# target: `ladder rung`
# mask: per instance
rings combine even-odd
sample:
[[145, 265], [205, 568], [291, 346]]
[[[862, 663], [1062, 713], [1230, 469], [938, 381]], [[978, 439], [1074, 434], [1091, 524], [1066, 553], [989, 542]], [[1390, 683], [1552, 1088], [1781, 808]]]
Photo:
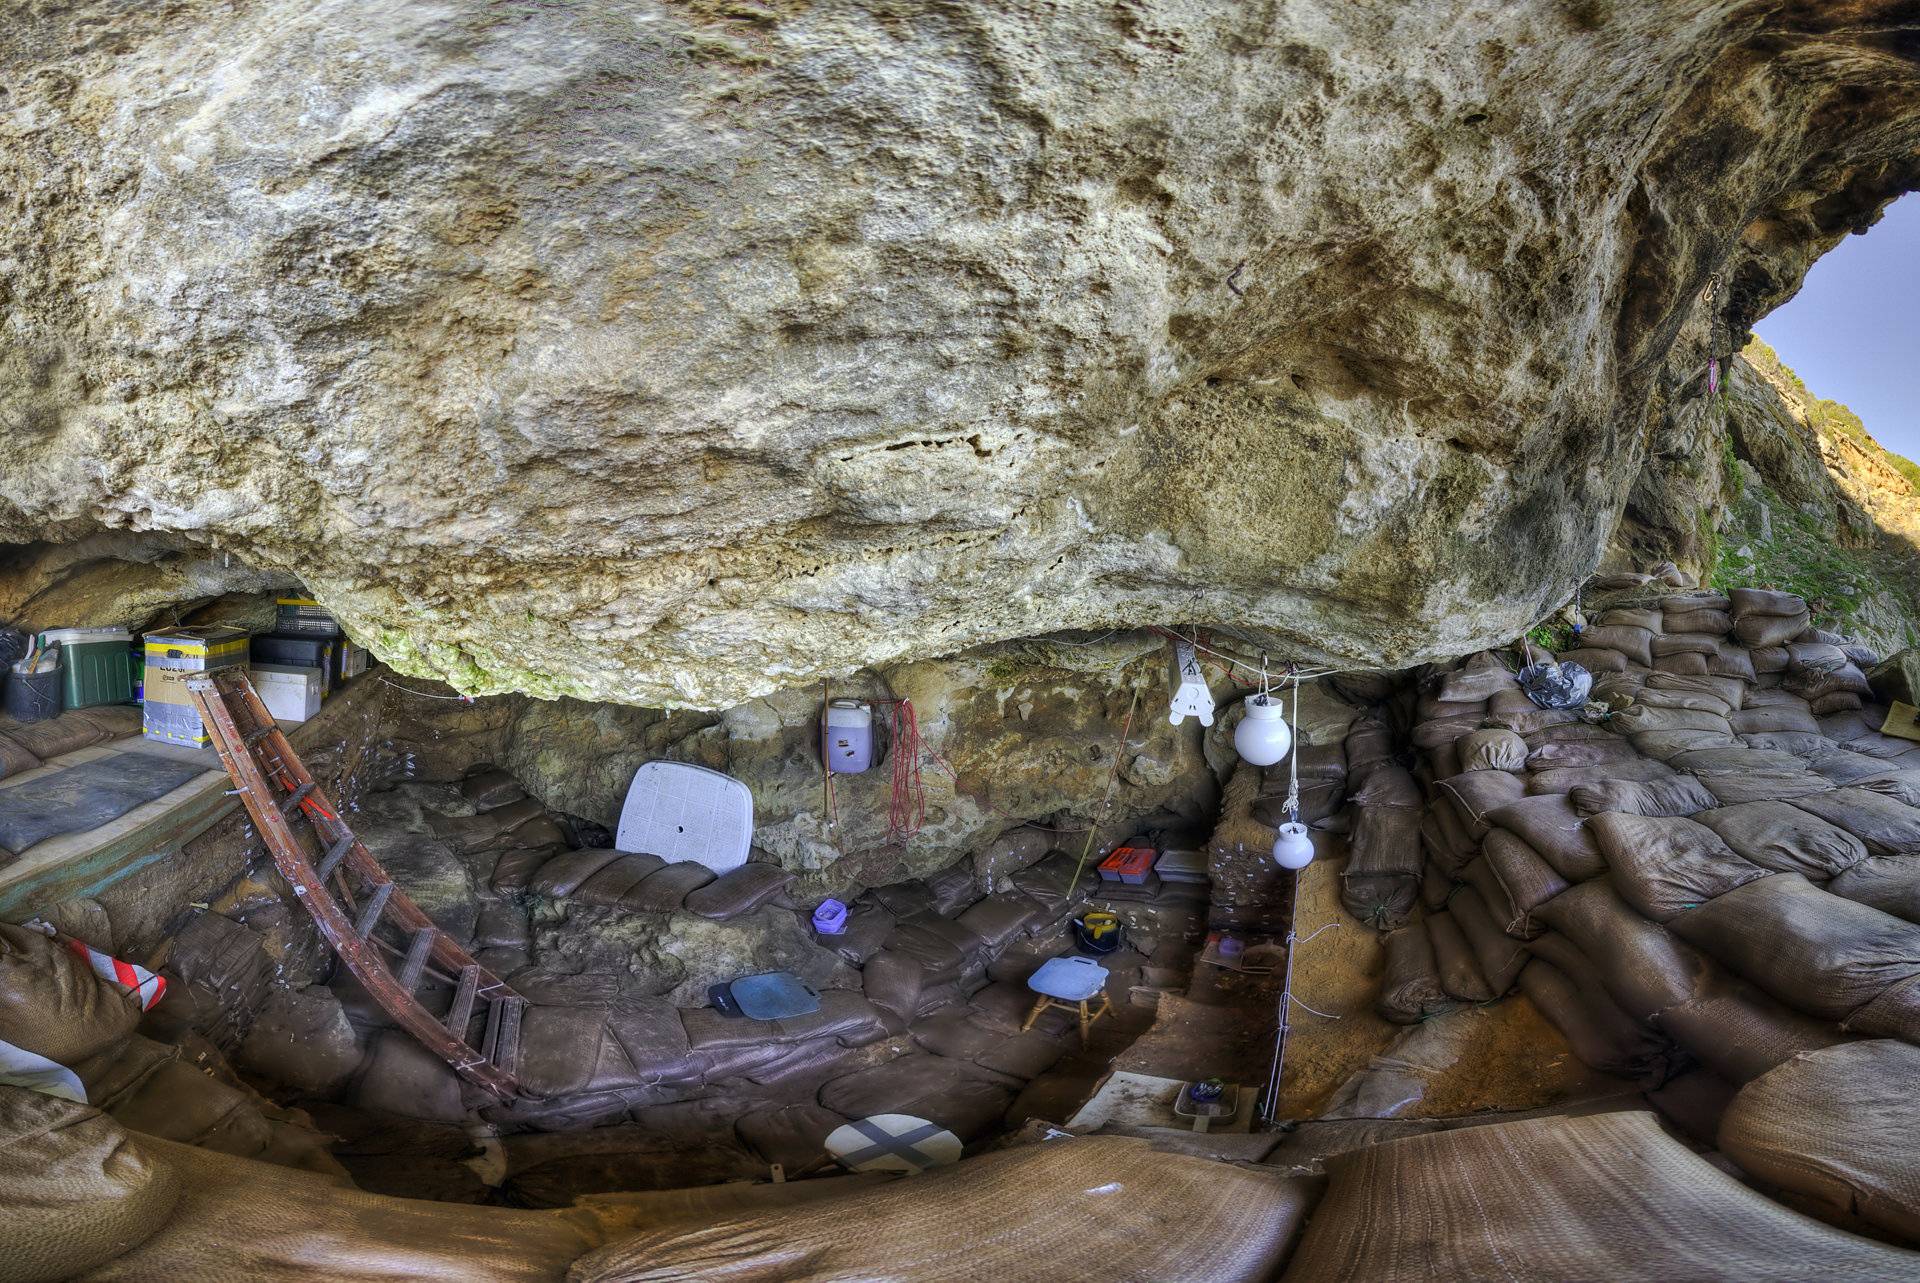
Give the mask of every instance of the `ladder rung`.
[[490, 1003], [482, 1050], [483, 1058], [509, 1074], [513, 1072], [512, 1065], [517, 1059], [521, 1013], [525, 1000], [516, 996], [494, 998]]
[[349, 832], [339, 837], [327, 850], [316, 869], [318, 878], [323, 884], [330, 878], [354, 844], [355, 840], [353, 833]]
[[418, 931], [412, 939], [398, 976], [401, 988], [412, 994], [418, 984], [439, 933], [436, 928], [429, 926]]
[[314, 792], [314, 784], [310, 781], [300, 785], [293, 793], [279, 803], [280, 810], [283, 816], [290, 815], [296, 809]]
[[374, 887], [369, 898], [361, 910], [355, 924], [356, 934], [363, 939], [367, 938], [376, 926], [383, 911], [394, 890], [394, 885], [390, 882], [384, 882]]
[[446, 1028], [455, 1036], [464, 1041], [477, 995], [480, 967], [476, 964], [463, 967], [454, 999], [445, 1021]]

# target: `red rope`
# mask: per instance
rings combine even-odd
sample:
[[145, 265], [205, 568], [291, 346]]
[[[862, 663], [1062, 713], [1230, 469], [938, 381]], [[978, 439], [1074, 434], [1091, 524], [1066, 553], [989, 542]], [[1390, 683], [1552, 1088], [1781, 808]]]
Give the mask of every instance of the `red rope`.
[[925, 791], [921, 776], [921, 746], [916, 714], [909, 699], [887, 702], [892, 704], [892, 779], [890, 793], [888, 837], [890, 841], [913, 837], [923, 828], [925, 817]]

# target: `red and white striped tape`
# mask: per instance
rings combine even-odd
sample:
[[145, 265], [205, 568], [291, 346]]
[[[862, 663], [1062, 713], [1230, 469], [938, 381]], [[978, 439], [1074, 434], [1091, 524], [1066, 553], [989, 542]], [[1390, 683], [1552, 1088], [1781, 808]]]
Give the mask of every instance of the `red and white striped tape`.
[[121, 987], [136, 999], [143, 1011], [149, 1010], [162, 999], [166, 988], [166, 980], [150, 970], [118, 959], [92, 948], [79, 939], [69, 939], [68, 944], [72, 951], [87, 961], [98, 976]]

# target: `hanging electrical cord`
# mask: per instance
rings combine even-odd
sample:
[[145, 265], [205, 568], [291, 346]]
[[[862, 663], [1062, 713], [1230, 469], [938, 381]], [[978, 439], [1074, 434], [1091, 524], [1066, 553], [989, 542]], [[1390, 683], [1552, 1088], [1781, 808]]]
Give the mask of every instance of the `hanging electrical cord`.
[[1086, 864], [1100, 821], [1104, 819], [1111, 801], [1118, 774], [1120, 760], [1130, 733], [1131, 724], [1139, 703], [1139, 688], [1136, 686], [1118, 743], [1115, 747], [1105, 791], [1099, 810], [1089, 824], [1085, 843], [1072, 878], [1065, 884], [1068, 891], [1077, 886]]

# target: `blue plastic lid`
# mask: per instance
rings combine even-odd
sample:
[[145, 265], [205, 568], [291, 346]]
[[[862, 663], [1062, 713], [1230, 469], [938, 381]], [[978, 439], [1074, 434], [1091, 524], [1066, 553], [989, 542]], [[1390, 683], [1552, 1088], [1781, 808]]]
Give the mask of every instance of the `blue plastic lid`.
[[818, 1011], [821, 1005], [818, 995], [796, 976], [788, 972], [778, 971], [738, 979], [732, 983], [730, 993], [743, 1015], [751, 1019], [766, 1020], [785, 1019]]

